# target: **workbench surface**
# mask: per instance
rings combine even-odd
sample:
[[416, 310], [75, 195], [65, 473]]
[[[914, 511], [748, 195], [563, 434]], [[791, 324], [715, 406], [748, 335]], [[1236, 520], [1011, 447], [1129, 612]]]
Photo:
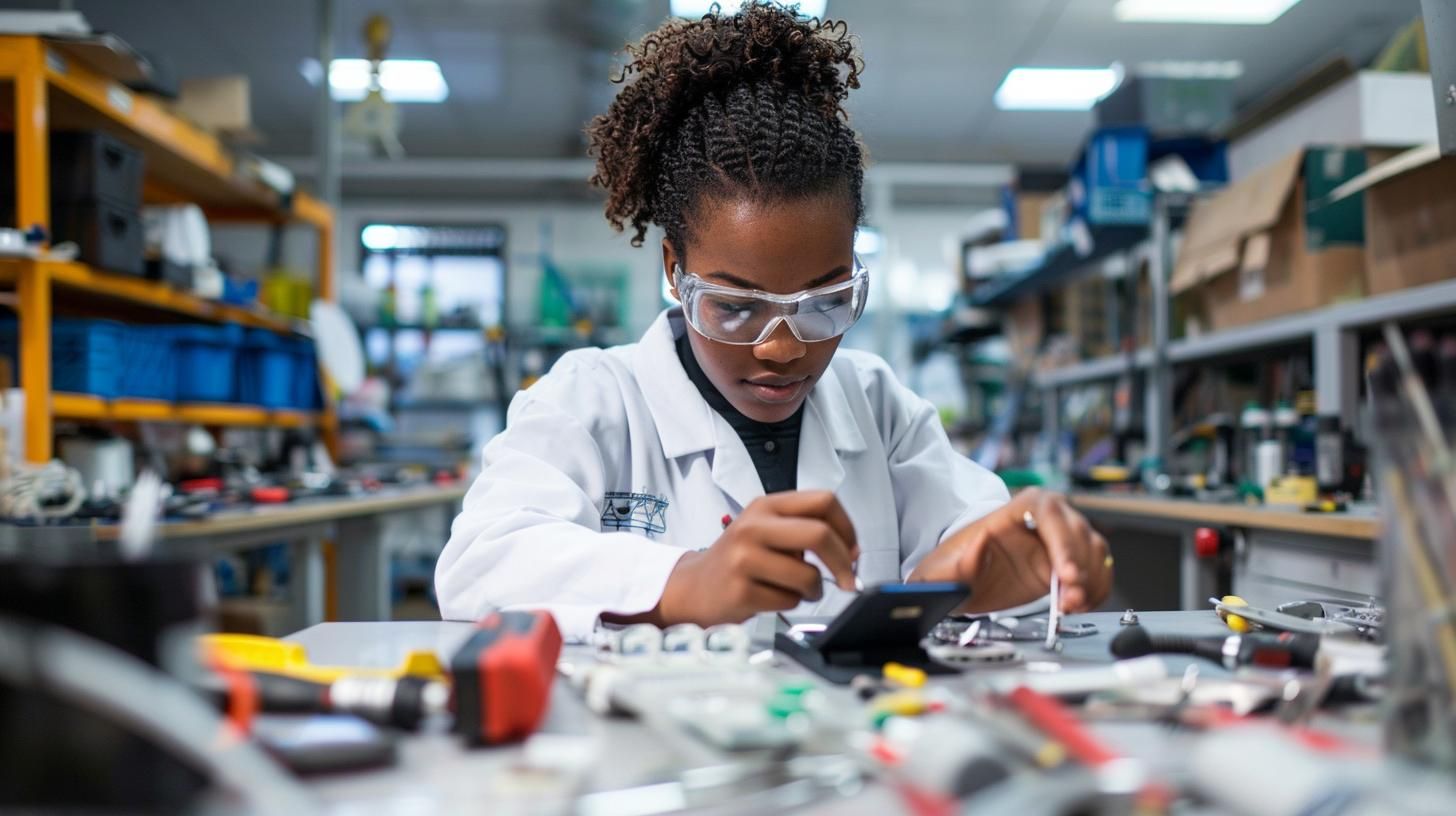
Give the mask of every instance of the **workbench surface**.
[[1139, 516], [1181, 521], [1202, 525], [1236, 527], [1356, 539], [1373, 540], [1379, 535], [1379, 520], [1373, 512], [1352, 511], [1328, 513], [1310, 513], [1291, 508], [1203, 502], [1187, 499], [1170, 499], [1141, 495], [1123, 495], [1100, 493], [1073, 493], [1069, 497], [1073, 505], [1085, 513], [1104, 513], [1131, 516]]
[[[465, 812], [488, 806], [491, 813], [539, 812], [530, 802], [513, 803], [502, 774], [526, 754], [522, 746], [467, 750], [450, 734], [426, 733], [402, 740], [399, 764], [391, 769], [315, 779], [309, 787], [334, 813]], [[558, 677], [542, 732], [597, 752], [587, 784], [590, 789], [607, 790], [665, 781], [687, 768], [721, 765], [731, 758], [685, 734], [666, 736], [632, 720], [599, 718], [587, 710], [578, 692]], [[289, 637], [306, 647], [312, 662], [395, 667], [410, 649], [433, 649], [445, 659], [471, 634], [471, 624], [450, 622], [391, 622], [387, 623], [324, 623]], [[1154, 771], [1175, 772], [1191, 736], [1156, 723], [1095, 724], [1094, 729], [1115, 748], [1146, 761]], [[1028, 659], [1074, 663], [1111, 661], [1106, 645], [1120, 629], [1117, 612], [1070, 616], [1067, 621], [1091, 621], [1099, 631], [1090, 637], [1064, 640], [1061, 655], [1051, 655], [1033, 644], [1023, 644]], [[904, 811], [904, 803], [888, 788], [872, 784], [850, 799], [832, 798], [797, 812], [877, 816]], [[1152, 631], [1199, 635], [1229, 634], [1212, 611], [1140, 613], [1142, 622]], [[808, 676], [804, 670], [781, 656], [772, 670], [788, 679]], [[592, 660], [590, 647], [568, 646], [560, 659], [564, 662]], [[1178, 677], [1193, 658], [1167, 656], [1169, 674]], [[1378, 732], [1368, 722], [1355, 730], [1358, 739], [1374, 742]], [[1222, 669], [1200, 660], [1200, 675], [1210, 677], [1225, 674]], [[848, 689], [825, 686], [829, 693], [849, 695]], [[932, 682], [965, 682], [957, 677]]]

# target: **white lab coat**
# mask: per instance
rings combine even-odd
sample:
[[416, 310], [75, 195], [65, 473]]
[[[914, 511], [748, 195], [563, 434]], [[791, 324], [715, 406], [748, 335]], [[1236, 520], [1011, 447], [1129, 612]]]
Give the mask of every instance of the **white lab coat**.
[[[708, 406], [681, 366], [673, 342], [686, 329], [680, 310], [674, 307], [661, 314], [638, 343], [611, 348], [577, 350], [564, 355], [546, 376], [512, 400], [506, 429], [485, 446], [482, 471], [469, 491], [436, 570], [436, 590], [444, 619], [477, 619], [500, 607], [548, 608], [569, 640], [589, 637], [602, 611], [635, 614], [654, 608], [678, 559], [687, 551], [706, 549], [721, 535], [723, 515], [735, 516], [764, 492], [752, 460], [733, 428]], [[808, 397], [801, 429], [797, 489], [835, 491], [854, 525], [861, 553], [857, 572], [866, 585], [902, 580], [943, 538], [1008, 501], [1008, 490], [997, 477], [952, 449], [932, 405], [900, 384], [884, 360], [863, 352], [840, 349]], [[798, 613], [835, 614], [850, 597], [827, 582], [822, 601], [802, 604]]]

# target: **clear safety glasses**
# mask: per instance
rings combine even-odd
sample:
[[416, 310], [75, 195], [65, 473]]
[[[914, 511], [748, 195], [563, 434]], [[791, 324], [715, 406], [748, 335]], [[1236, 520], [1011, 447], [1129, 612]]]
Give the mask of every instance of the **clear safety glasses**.
[[714, 341], [736, 345], [755, 345], [766, 341], [781, 322], [787, 323], [793, 334], [802, 342], [819, 342], [843, 335], [861, 317], [868, 294], [868, 271], [856, 257], [852, 275], [847, 280], [789, 295], [783, 295], [710, 283], [674, 265], [674, 281], [686, 320], [699, 333]]

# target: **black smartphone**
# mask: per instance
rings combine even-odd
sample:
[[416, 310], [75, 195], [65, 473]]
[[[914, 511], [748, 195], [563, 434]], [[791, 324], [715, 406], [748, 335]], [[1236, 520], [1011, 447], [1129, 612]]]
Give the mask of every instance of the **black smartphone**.
[[813, 641], [815, 648], [823, 652], [858, 651], [865, 652], [914, 646], [956, 607], [970, 597], [970, 588], [962, 584], [950, 582], [886, 584], [873, 587], [858, 595]]
[[933, 627], [970, 596], [970, 588], [957, 582], [886, 584], [873, 587], [860, 594], [820, 633], [795, 637], [780, 633], [775, 640], [776, 648], [832, 682], [846, 683], [856, 674], [868, 671], [878, 672], [884, 663], [892, 661], [921, 667], [934, 673], [948, 670], [928, 658], [920, 643]]

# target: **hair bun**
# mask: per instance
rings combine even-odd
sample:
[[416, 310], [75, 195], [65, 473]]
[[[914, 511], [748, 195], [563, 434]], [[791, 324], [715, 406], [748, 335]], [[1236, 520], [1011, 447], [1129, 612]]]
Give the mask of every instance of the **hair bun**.
[[847, 120], [842, 104], [851, 89], [858, 88], [862, 62], [844, 23], [797, 16], [797, 6], [785, 7], [757, 0], [750, 1], [733, 14], [716, 7], [698, 20], [671, 20], [626, 49], [629, 60], [614, 81], [625, 84], [607, 112], [588, 124], [589, 151], [597, 160], [597, 170], [591, 181], [608, 191], [607, 217], [619, 230], [630, 222], [638, 233], [633, 243], [640, 243], [647, 223], [653, 219], [653, 189], [658, 160], [684, 118], [708, 97], [723, 98], [733, 87], [766, 84], [801, 99], [828, 120]]

